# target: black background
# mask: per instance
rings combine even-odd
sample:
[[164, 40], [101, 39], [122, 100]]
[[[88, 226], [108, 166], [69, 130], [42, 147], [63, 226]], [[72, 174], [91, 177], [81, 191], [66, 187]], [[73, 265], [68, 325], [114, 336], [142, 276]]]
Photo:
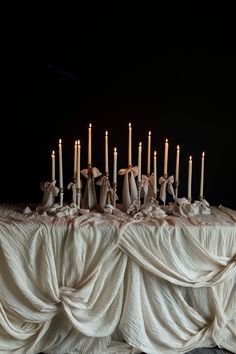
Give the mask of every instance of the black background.
[[[169, 138], [169, 174], [174, 173], [176, 148], [177, 143], [181, 145], [180, 176], [180, 196], [187, 196], [187, 172], [188, 156], [193, 155], [193, 199], [199, 196], [200, 163], [202, 151], [206, 151], [204, 195], [211, 205], [222, 204], [236, 209], [235, 176], [236, 155], [234, 122], [235, 116], [235, 42], [231, 9], [182, 9], [147, 7], [108, 6], [100, 3], [96, 5], [84, 4], [76, 8], [62, 9], [47, 14], [48, 26], [45, 34], [45, 25], [32, 14], [26, 18], [7, 12], [2, 27], [2, 79], [0, 145], [1, 177], [0, 202], [39, 202], [43, 196], [39, 187], [40, 181], [51, 180], [51, 149], [57, 150], [58, 139], [63, 138], [64, 178], [65, 185], [71, 181], [73, 170], [73, 145], [75, 139], [80, 138], [82, 146], [82, 169], [87, 165], [87, 130], [89, 122], [93, 123], [93, 164], [104, 172], [104, 131], [109, 130], [110, 158], [110, 171], [112, 175], [112, 150], [115, 145], [118, 149], [118, 169], [127, 166], [128, 121], [133, 123], [133, 164], [137, 164], [137, 148], [139, 140], [143, 142], [143, 172], [146, 172], [146, 158], [147, 134], [151, 129], [153, 149], [158, 150], [158, 177], [163, 173], [163, 151], [165, 138]], [[118, 177], [119, 191], [122, 185], [122, 177]], [[65, 199], [70, 200], [70, 193], [66, 190]]]

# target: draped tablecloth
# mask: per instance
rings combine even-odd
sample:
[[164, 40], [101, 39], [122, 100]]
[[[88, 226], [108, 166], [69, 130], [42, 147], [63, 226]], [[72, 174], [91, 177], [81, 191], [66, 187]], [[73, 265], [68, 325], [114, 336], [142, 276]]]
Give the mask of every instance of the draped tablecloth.
[[1, 205], [0, 210], [0, 353], [68, 353], [96, 354], [101, 353], [138, 353], [142, 351], [151, 354], [184, 353], [198, 347], [212, 347], [217, 345], [236, 353], [236, 211], [226, 208], [211, 207], [211, 215], [205, 215], [189, 218], [170, 216], [153, 220], [135, 220], [120, 211], [115, 216], [91, 212], [80, 216], [57, 217], [40, 215], [35, 212], [27, 215], [13, 207]]

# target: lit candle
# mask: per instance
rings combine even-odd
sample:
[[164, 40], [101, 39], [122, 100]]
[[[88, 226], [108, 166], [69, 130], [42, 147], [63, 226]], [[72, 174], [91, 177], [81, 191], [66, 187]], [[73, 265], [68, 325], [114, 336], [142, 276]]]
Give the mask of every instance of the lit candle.
[[109, 174], [108, 159], [108, 131], [106, 131], [105, 134], [105, 175], [108, 176]]
[[73, 178], [74, 182], [76, 181], [77, 171], [77, 139], [74, 144], [74, 165]]
[[154, 151], [154, 179], [153, 190], [155, 196], [157, 192], [157, 153], [158, 152]]
[[138, 182], [141, 182], [141, 169], [142, 153], [142, 144], [140, 141], [138, 148]]
[[131, 167], [132, 165], [132, 127], [130, 122], [129, 124], [129, 128], [128, 143], [128, 167]]
[[61, 188], [62, 190], [63, 186], [63, 171], [62, 156], [62, 141], [63, 140], [59, 139], [59, 188]]
[[80, 163], [81, 157], [81, 149], [80, 140], [78, 140], [77, 143], [77, 161], [76, 165], [77, 165], [76, 186], [79, 190], [80, 188], [80, 167], [81, 161]]
[[90, 122], [88, 130], [88, 167], [90, 168], [92, 165], [92, 132], [91, 134], [92, 129], [92, 125]]
[[166, 139], [165, 143], [164, 158], [164, 177], [167, 177], [168, 175], [167, 168], [168, 170], [168, 149], [169, 145], [168, 143], [168, 139]]
[[204, 164], [205, 156], [205, 152], [202, 152], [201, 165], [201, 172], [200, 187], [200, 199], [203, 199], [203, 195], [204, 181]]
[[113, 170], [113, 183], [116, 184], [117, 182], [117, 153], [118, 155], [117, 150], [117, 149], [115, 146], [114, 151], [114, 155]]
[[179, 167], [180, 151], [180, 147], [181, 146], [177, 145], [176, 156], [176, 162], [175, 177], [175, 182], [178, 183], [179, 183]]
[[52, 167], [52, 181], [55, 181], [55, 151], [53, 150], [51, 155]]
[[192, 178], [192, 156], [189, 157], [188, 173], [188, 201], [191, 201], [192, 196], [191, 194]]
[[151, 131], [149, 131], [148, 136], [148, 147], [147, 162], [147, 175], [149, 178], [150, 174], [151, 158]]

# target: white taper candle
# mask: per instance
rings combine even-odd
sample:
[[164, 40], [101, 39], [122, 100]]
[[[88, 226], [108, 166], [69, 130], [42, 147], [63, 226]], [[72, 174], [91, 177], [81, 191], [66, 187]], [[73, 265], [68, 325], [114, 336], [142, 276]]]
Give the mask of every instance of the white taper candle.
[[51, 177], [52, 181], [55, 181], [55, 151], [53, 150], [51, 155], [52, 169], [52, 173]]
[[80, 140], [78, 140], [77, 143], [77, 169], [76, 182], [76, 186], [79, 190], [81, 188], [80, 183], [80, 175], [81, 165], [80, 167], [81, 163], [81, 147]]
[[153, 191], [156, 196], [157, 190], [157, 151], [154, 151], [154, 157], [153, 161], [154, 167], [154, 176]]
[[117, 153], [117, 149], [115, 146], [114, 151], [114, 155], [113, 170], [113, 183], [116, 184], [117, 182], [117, 157], [118, 151]]
[[204, 181], [204, 164], [205, 156], [205, 152], [202, 152], [201, 165], [201, 171], [200, 186], [200, 199], [204, 198], [203, 197]]
[[138, 182], [141, 182], [141, 172], [142, 156], [142, 144], [140, 141], [138, 148]]
[[105, 134], [105, 175], [107, 175], [108, 177], [109, 173], [108, 157], [108, 131], [106, 131]]
[[192, 186], [192, 156], [189, 157], [188, 172], [188, 200], [191, 201], [192, 195], [192, 190], [191, 192]]
[[168, 174], [168, 147], [169, 149], [168, 139], [166, 139], [165, 143], [164, 158], [164, 176], [165, 178]]
[[128, 142], [128, 165], [129, 167], [132, 166], [132, 127], [130, 122], [128, 126], [129, 127]]
[[90, 122], [88, 129], [88, 167], [91, 167], [92, 165], [92, 125]]
[[62, 141], [63, 140], [59, 139], [59, 188], [63, 189], [61, 188], [63, 188], [63, 169], [62, 154]]

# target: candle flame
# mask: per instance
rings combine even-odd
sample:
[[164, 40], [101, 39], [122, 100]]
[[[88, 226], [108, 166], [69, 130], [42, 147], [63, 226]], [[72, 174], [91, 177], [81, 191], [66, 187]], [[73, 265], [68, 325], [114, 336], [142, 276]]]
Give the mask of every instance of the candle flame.
[[59, 139], [59, 144], [63, 143], [62, 142], [62, 139]]
[[78, 139], [77, 144], [80, 145], [80, 140], [79, 141]]
[[142, 142], [139, 142], [139, 147], [142, 147]]
[[202, 152], [202, 156], [204, 159], [205, 155], [205, 152]]
[[131, 127], [131, 123], [129, 123], [128, 126]]
[[180, 146], [178, 144], [177, 146], [177, 150], [180, 150]]
[[151, 131], [150, 132], [149, 130], [148, 135], [151, 136]]
[[89, 128], [93, 127], [92, 126], [91, 122], [90, 124], [89, 122]]
[[189, 156], [189, 160], [192, 161], [192, 156]]
[[78, 143], [77, 139], [76, 141], [75, 139], [75, 145], [79, 144]]
[[105, 135], [108, 136], [108, 131], [105, 131]]
[[117, 152], [117, 148], [115, 146], [114, 151], [116, 154]]
[[166, 139], [165, 142], [168, 143], [168, 139]]
[[157, 151], [154, 151], [154, 157], [158, 156], [157, 155]]
[[53, 155], [55, 155], [55, 151], [53, 149], [52, 154]]

